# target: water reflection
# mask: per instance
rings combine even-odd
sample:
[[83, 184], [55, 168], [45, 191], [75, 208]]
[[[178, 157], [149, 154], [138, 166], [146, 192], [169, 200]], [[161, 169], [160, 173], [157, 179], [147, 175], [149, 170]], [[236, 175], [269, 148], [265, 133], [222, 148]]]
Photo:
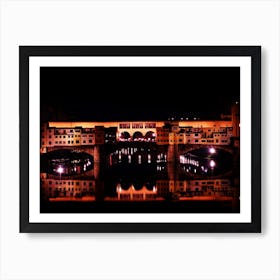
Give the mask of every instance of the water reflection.
[[228, 152], [221, 149], [216, 149], [211, 147], [209, 148], [205, 148], [199, 149], [180, 155], [180, 165], [183, 170], [188, 173], [194, 174], [198, 174], [202, 176], [211, 176], [224, 174], [232, 170], [233, 166], [233, 159], [232, 155]]
[[238, 176], [233, 172], [235, 163], [232, 154], [227, 151], [211, 148], [211, 147], [188, 151], [180, 150], [179, 146], [177, 150], [166, 145], [159, 147], [154, 143], [126, 143], [115, 145], [110, 145], [100, 148], [88, 153], [71, 150], [64, 151], [60, 150], [47, 153], [42, 159], [43, 167], [41, 174], [42, 198], [47, 201], [157, 201], [225, 201], [239, 198], [239, 183]]
[[58, 175], [63, 177], [68, 176], [81, 174], [93, 169], [93, 156], [90, 155], [84, 152], [80, 152], [79, 150], [67, 149], [61, 149], [59, 150], [52, 151], [41, 156], [41, 172], [50, 174], [54, 175]]
[[156, 158], [156, 150], [154, 145], [152, 146], [149, 145], [148, 147], [139, 146], [129, 147], [124, 147], [120, 149], [117, 149], [109, 154], [109, 162], [110, 166], [118, 164], [150, 164], [155, 162]]

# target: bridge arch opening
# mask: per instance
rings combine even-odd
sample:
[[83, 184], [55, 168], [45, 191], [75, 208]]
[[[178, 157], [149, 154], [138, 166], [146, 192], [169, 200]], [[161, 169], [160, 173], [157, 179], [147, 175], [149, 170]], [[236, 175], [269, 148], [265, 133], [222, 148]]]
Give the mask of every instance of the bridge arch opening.
[[131, 137], [129, 133], [126, 131], [122, 132], [121, 132], [119, 137], [120, 141], [129, 141]]
[[232, 153], [231, 153], [226, 150], [221, 148], [211, 147], [205, 146], [201, 148], [193, 148], [192, 150], [186, 151], [180, 155], [180, 165], [186, 172], [190, 174], [204, 176], [208, 176], [212, 177], [213, 176], [225, 174], [231, 171], [233, 168], [234, 161]]
[[143, 134], [141, 132], [137, 131], [133, 134], [133, 141], [143, 141], [144, 139]]
[[78, 175], [84, 173], [93, 169], [94, 161], [93, 155], [90, 154], [84, 151], [77, 150], [73, 149], [57, 149], [41, 155], [41, 170], [46, 173], [53, 175], [55, 175], [66, 178], [68, 176]]
[[152, 141], [150, 142], [154, 142], [156, 137], [156, 136], [155, 132], [151, 131], [148, 131], [145, 135], [145, 140], [149, 142]]

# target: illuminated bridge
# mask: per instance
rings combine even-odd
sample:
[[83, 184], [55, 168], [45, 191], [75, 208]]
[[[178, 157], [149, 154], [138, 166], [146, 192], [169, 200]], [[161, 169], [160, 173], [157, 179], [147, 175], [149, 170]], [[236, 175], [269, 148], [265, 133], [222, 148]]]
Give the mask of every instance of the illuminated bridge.
[[224, 146], [229, 145], [232, 137], [239, 138], [239, 130], [235, 129], [240, 124], [230, 120], [218, 120], [216, 121], [188, 121], [166, 122], [155, 122], [151, 121], [139, 122], [141, 121], [133, 122], [49, 122], [42, 125], [41, 130], [41, 152], [44, 153], [51, 148], [68, 147], [80, 147], [102, 145], [107, 143], [126, 142], [155, 142], [159, 145], [187, 144], [192, 145], [209, 145]]

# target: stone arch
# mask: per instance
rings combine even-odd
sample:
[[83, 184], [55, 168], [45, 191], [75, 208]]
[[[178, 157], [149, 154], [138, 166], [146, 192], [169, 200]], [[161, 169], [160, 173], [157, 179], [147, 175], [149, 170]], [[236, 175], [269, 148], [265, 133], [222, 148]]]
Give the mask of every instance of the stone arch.
[[123, 132], [121, 132], [119, 137], [121, 141], [128, 141], [131, 137], [129, 132], [125, 131]]
[[155, 141], [156, 136], [155, 132], [151, 131], [148, 131], [145, 135], [145, 140], [148, 141]]
[[133, 138], [134, 141], [140, 141], [144, 139], [142, 138], [144, 138], [142, 133], [140, 131], [136, 131], [135, 133], [134, 131]]

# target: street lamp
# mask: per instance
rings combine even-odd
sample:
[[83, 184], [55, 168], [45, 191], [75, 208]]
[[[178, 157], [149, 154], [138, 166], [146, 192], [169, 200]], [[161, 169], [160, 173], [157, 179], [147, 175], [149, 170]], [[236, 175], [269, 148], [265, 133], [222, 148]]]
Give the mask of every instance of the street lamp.
[[210, 148], [209, 149], [209, 153], [212, 154], [216, 153], [216, 149], [212, 147]]

